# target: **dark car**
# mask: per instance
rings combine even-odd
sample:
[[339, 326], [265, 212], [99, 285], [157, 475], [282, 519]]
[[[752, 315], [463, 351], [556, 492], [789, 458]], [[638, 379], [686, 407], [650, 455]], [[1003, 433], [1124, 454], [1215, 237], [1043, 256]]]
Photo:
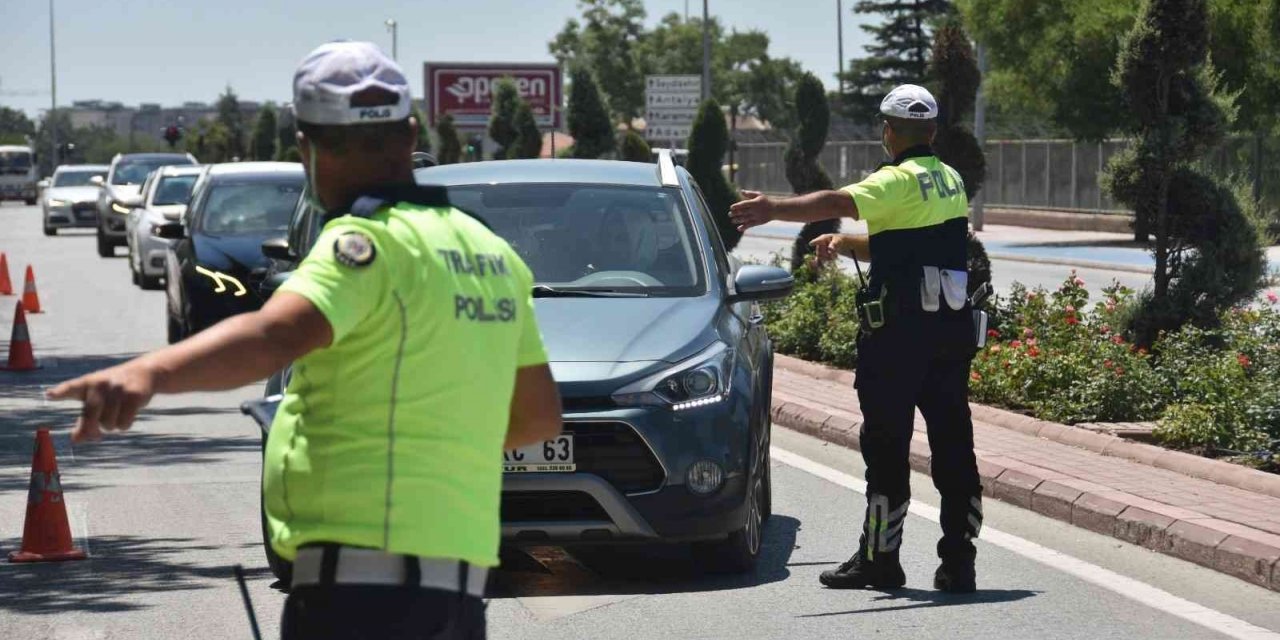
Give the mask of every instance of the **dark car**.
[[[739, 264], [726, 250], [703, 197], [688, 173], [663, 152], [657, 164], [560, 160], [484, 162], [424, 168], [415, 172], [418, 183], [447, 186], [452, 203], [483, 219], [512, 245], [536, 274], [535, 297], [539, 322], [564, 404], [564, 434], [550, 442], [504, 453], [505, 479], [502, 500], [503, 538], [507, 544], [600, 545], [641, 542], [693, 542], [712, 568], [739, 571], [750, 569], [760, 553], [763, 524], [771, 512], [769, 461], [772, 349], [758, 301], [786, 296], [794, 285], [790, 275], [779, 268]], [[277, 286], [320, 234], [320, 215], [302, 199], [288, 235], [263, 247], [275, 259], [277, 272], [267, 286]], [[286, 381], [280, 375], [268, 382], [267, 395], [280, 393]], [[274, 569], [284, 565], [271, 556]]]
[[128, 218], [132, 210], [142, 205], [141, 187], [150, 173], [161, 167], [177, 165], [196, 165], [196, 159], [190, 153], [137, 153], [133, 154], [118, 154], [113, 158], [106, 178], [93, 181], [100, 187], [97, 203], [98, 212], [97, 227], [97, 251], [102, 258], [114, 256], [114, 247], [127, 246], [126, 231]]
[[286, 233], [305, 181], [301, 164], [274, 162], [248, 162], [211, 165], [201, 174], [193, 188], [190, 202], [180, 222], [172, 222], [154, 227], [156, 236], [176, 241], [166, 257], [165, 273], [169, 340], [174, 343], [233, 315], [259, 309], [265, 301], [260, 286], [270, 263], [262, 252], [262, 241]]

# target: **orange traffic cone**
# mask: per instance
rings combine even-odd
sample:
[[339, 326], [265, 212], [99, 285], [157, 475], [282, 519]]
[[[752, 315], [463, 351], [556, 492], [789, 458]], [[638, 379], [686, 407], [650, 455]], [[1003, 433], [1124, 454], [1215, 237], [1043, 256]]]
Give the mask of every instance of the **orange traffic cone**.
[[10, 278], [6, 255], [0, 251], [0, 295], [13, 295], [13, 290]]
[[8, 361], [6, 365], [0, 366], [0, 370], [11, 371], [29, 371], [39, 368], [34, 358], [22, 302], [17, 302], [15, 308], [14, 323], [10, 341]]
[[86, 554], [73, 546], [54, 449], [48, 428], [38, 428], [36, 436], [36, 446], [33, 460], [22, 546], [21, 551], [11, 552], [8, 557], [10, 562], [31, 562], [77, 560], [86, 558]]
[[42, 313], [38, 296], [32, 267], [28, 265], [26, 270], [24, 286], [22, 298], [22, 305], [27, 313]]

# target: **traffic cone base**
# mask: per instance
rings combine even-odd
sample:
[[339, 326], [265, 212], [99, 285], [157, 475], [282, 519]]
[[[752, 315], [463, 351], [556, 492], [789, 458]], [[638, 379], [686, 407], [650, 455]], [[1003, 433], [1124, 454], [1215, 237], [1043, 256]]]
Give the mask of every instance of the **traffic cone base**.
[[33, 271], [32, 267], [28, 264], [25, 275], [24, 288], [21, 302], [24, 309], [27, 313], [42, 313]]
[[22, 303], [18, 302], [15, 309], [14, 322], [10, 343], [7, 363], [0, 367], [0, 370], [18, 372], [34, 370], [40, 368], [34, 358], [23, 307]]
[[9, 274], [9, 270], [6, 255], [0, 251], [0, 295], [13, 295], [13, 289]]
[[55, 453], [49, 429], [41, 428], [37, 430], [22, 543], [22, 548], [8, 555], [9, 561], [14, 563], [79, 560], [88, 557], [83, 551], [73, 546]]

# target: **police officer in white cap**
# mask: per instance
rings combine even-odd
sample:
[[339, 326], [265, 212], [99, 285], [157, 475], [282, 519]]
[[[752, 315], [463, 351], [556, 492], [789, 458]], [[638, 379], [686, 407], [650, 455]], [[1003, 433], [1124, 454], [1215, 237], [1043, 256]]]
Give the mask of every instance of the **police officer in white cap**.
[[917, 407], [927, 422], [933, 480], [942, 497], [941, 518], [943, 536], [936, 548], [942, 563], [935, 574], [934, 588], [954, 593], [975, 590], [974, 545], [982, 524], [981, 487], [974, 454], [968, 396], [969, 366], [976, 349], [978, 331], [967, 295], [967, 198], [958, 172], [938, 159], [930, 146], [936, 133], [937, 104], [926, 88], [903, 84], [889, 93], [881, 104], [883, 149], [891, 160], [862, 182], [844, 188], [781, 199], [745, 191], [746, 199], [732, 206], [731, 216], [741, 230], [775, 220], [809, 222], [841, 217], [866, 220], [870, 236], [828, 234], [813, 241], [822, 260], [841, 254], [872, 262], [869, 277], [857, 296], [860, 330], [855, 383], [864, 420], [859, 435], [866, 470], [868, 504], [857, 552], [845, 563], [820, 575], [821, 583], [831, 588], [897, 589], [906, 583], [898, 557], [909, 500], [909, 449]]
[[[294, 371], [272, 425], [264, 460], [264, 502], [274, 550], [294, 564], [282, 625], [283, 638], [473, 639], [485, 637], [483, 596], [487, 569], [497, 564], [502, 451], [553, 438], [561, 429], [560, 403], [533, 312], [531, 273], [512, 248], [477, 219], [450, 205], [446, 189], [415, 185], [413, 153], [419, 124], [412, 118], [407, 79], [396, 64], [370, 43], [338, 42], [320, 46], [303, 60], [294, 78], [294, 105], [311, 198], [326, 213], [324, 229], [309, 255], [259, 312], [235, 316], [184, 342], [58, 386], [50, 397], [79, 399], [85, 404], [73, 438], [90, 439], [128, 427], [155, 393], [233, 389], [261, 379], [292, 363]], [[466, 268], [482, 260], [490, 269]]]

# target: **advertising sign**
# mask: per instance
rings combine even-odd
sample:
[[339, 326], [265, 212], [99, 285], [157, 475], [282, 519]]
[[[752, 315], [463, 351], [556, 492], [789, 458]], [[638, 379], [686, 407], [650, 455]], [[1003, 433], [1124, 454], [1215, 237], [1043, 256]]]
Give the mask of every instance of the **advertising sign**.
[[512, 77], [521, 95], [530, 105], [540, 128], [560, 128], [562, 121], [562, 75], [558, 64], [474, 63], [426, 63], [424, 84], [428, 123], [433, 126], [443, 115], [451, 115], [459, 128], [487, 128], [491, 116], [493, 87], [502, 77]]
[[649, 141], [682, 144], [689, 136], [701, 99], [702, 77], [695, 75], [652, 75], [646, 77], [645, 105], [646, 137]]

